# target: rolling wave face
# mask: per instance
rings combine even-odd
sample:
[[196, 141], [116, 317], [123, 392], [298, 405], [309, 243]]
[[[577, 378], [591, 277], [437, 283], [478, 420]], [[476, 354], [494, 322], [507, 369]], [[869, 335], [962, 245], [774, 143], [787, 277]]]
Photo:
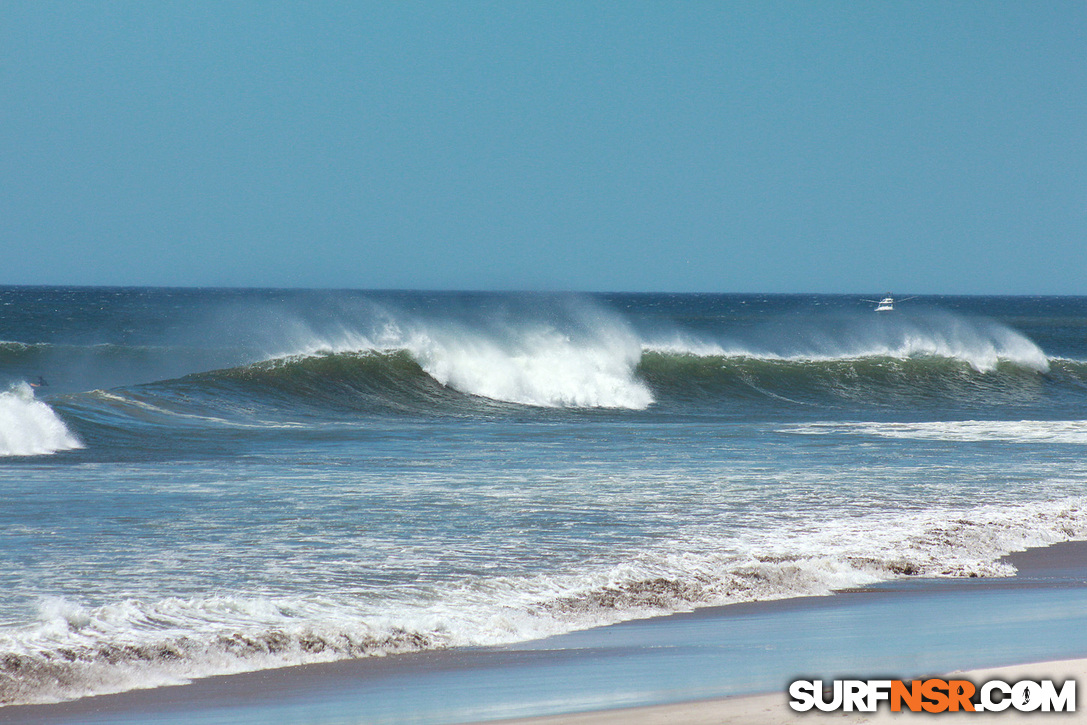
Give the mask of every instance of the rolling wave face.
[[479, 404], [430, 377], [406, 350], [364, 350], [347, 352], [322, 352], [278, 358], [241, 367], [190, 376], [181, 381], [204, 391], [228, 389], [246, 399], [261, 400], [292, 409], [308, 407], [318, 414], [328, 410], [454, 413], [478, 408]]
[[706, 410], [743, 412], [745, 405], [883, 408], [909, 406], [929, 407], [956, 404], [973, 408], [995, 405], [1035, 404], [1044, 399], [1047, 382], [1038, 372], [1007, 363], [983, 373], [960, 361], [940, 358], [872, 358], [823, 361], [704, 356], [646, 351], [631, 371], [613, 355], [580, 353], [569, 357], [540, 355], [517, 357], [493, 347], [468, 351], [416, 353], [406, 350], [344, 352], [285, 357], [245, 366], [200, 374], [126, 393], [126, 398], [142, 399], [145, 407], [178, 408], [172, 398], [183, 395], [188, 401], [203, 399], [207, 409], [229, 417], [262, 404], [284, 411], [318, 415], [331, 412], [390, 412], [427, 415], [489, 413], [522, 408], [589, 408], [656, 409], [673, 412]]
[[904, 359], [927, 357], [957, 360], [980, 372], [987, 372], [1008, 363], [1042, 372], [1049, 370], [1049, 361], [1040, 347], [1025, 335], [995, 321], [961, 316], [934, 309], [907, 315], [871, 318], [852, 315], [807, 316], [796, 319], [783, 318], [748, 329], [727, 333], [696, 334], [686, 330], [674, 330], [667, 334], [648, 335], [647, 347], [661, 352], [686, 353], [700, 356], [743, 357], [773, 360], [808, 361], [829, 361], [873, 358]]
[[[669, 336], [635, 331], [628, 322], [597, 310], [579, 311], [558, 324], [529, 319], [466, 322], [403, 320], [395, 314], [368, 335], [345, 329], [323, 337], [313, 335], [277, 364], [323, 369], [323, 379], [349, 380], [371, 400], [387, 395], [386, 404], [394, 405], [398, 395], [409, 409], [421, 403], [449, 404], [450, 398], [426, 383], [416, 374], [420, 371], [446, 389], [499, 403], [556, 408], [612, 408], [640, 410], [657, 403], [675, 406], [697, 402], [719, 408], [732, 402], [773, 399], [784, 403], [891, 405], [955, 401], [980, 405], [1036, 402], [1051, 364], [1042, 350], [1025, 336], [997, 323], [937, 313], [889, 320], [846, 317], [816, 320], [730, 341], [676, 330]], [[1072, 380], [1084, 371], [1072, 370]]]
[[[634, 373], [641, 354], [640, 342], [626, 323], [602, 313], [580, 311], [557, 323], [537, 319], [507, 320], [500, 317], [473, 324], [452, 320], [432, 321], [387, 319], [369, 335], [346, 329], [332, 335], [314, 336], [278, 359], [290, 364], [335, 366], [344, 362], [357, 368], [349, 372], [342, 368], [334, 372], [337, 379], [356, 376], [366, 366], [367, 388], [378, 378], [401, 383], [409, 376], [418, 388], [411, 362], [439, 385], [467, 395], [502, 403], [548, 408], [611, 408], [644, 409], [653, 402], [652, 392]], [[394, 375], [388, 378], [389, 366], [397, 368]], [[309, 362], [324, 357], [324, 363]]]
[[881, 407], [956, 403], [978, 405], [1032, 403], [1038, 400], [1043, 391], [1043, 380], [1035, 370], [1006, 363], [982, 373], [960, 360], [929, 356], [902, 358], [877, 356], [853, 359], [823, 360], [775, 359], [740, 356], [698, 356], [648, 351], [643, 358], [638, 370], [663, 399], [685, 402], [716, 401], [772, 400], [797, 405]]
[[[775, 327], [772, 335], [749, 334], [744, 340], [720, 340], [683, 333], [656, 337], [647, 343], [638, 370], [662, 399], [687, 402], [733, 399], [738, 402], [768, 400], [795, 405], [887, 407], [954, 403], [972, 406], [1030, 404], [1041, 400], [1052, 365], [1043, 351], [1026, 336], [996, 323], [935, 313], [911, 318], [882, 319], [834, 318]], [[1084, 371], [1072, 371], [1072, 379]]]
[[69, 449], [82, 448], [82, 442], [70, 432], [65, 424], [47, 404], [35, 399], [33, 389], [25, 383], [18, 383], [0, 394], [0, 456], [31, 456], [46, 455]]
[[[201, 425], [209, 429], [286, 426], [348, 422], [358, 414], [425, 416], [482, 416], [534, 409], [645, 409], [654, 401], [648, 385], [635, 373], [641, 346], [627, 325], [598, 311], [574, 309], [549, 320], [545, 316], [464, 320], [451, 319], [429, 320], [391, 313], [370, 313], [360, 329], [327, 325], [317, 332], [294, 319], [280, 329], [289, 347], [262, 360], [156, 382], [79, 394], [64, 400], [64, 410], [87, 424], [89, 440], [100, 433], [102, 442], [131, 442], [145, 447], [162, 436], [146, 437], [139, 432], [148, 426], [198, 432]], [[177, 439], [162, 442], [176, 447]]]
[[[976, 417], [991, 406], [1018, 407], [1023, 417], [1054, 417], [1064, 413], [1054, 401], [1082, 401], [1087, 390], [1087, 365], [1069, 359], [1050, 360], [1028, 337], [996, 323], [935, 312], [886, 320], [843, 316], [780, 322], [745, 331], [694, 330], [675, 321], [667, 331], [636, 328], [642, 322], [584, 304], [552, 309], [434, 317], [376, 308], [314, 326], [293, 318], [280, 322], [275, 331], [263, 330], [281, 349], [260, 354], [252, 349], [218, 350], [214, 355], [236, 356], [231, 366], [169, 379], [65, 398], [61, 412], [91, 419], [91, 427], [124, 428], [124, 415], [144, 425], [293, 425], [328, 414], [485, 415], [529, 409], [600, 409], [741, 416], [756, 414], [836, 415], [825, 411], [917, 411], [917, 415]], [[174, 361], [163, 346], [156, 364], [194, 365], [200, 361], [191, 354]], [[19, 344], [10, 343], [10, 354], [24, 354]]]
[[389, 323], [376, 334], [364, 335], [351, 331], [298, 344], [295, 351], [258, 362], [96, 395], [97, 403], [118, 414], [135, 413], [145, 419], [193, 416], [243, 422], [270, 408], [282, 417], [364, 412], [421, 415], [472, 415], [531, 408], [657, 410], [663, 412], [709, 412], [742, 415], [754, 409], [805, 410], [810, 407], [860, 409], [982, 410], [993, 405], [1044, 408], [1054, 390], [1081, 400], [1087, 388], [1087, 364], [1064, 360], [1049, 361], [1032, 342], [1013, 333], [997, 345], [997, 335], [974, 346], [948, 347], [942, 338], [911, 339], [899, 347], [857, 347], [832, 356], [826, 349], [788, 355], [698, 341], [644, 342], [623, 325], [598, 325], [578, 333], [540, 324], [490, 330], [448, 324], [403, 328]]

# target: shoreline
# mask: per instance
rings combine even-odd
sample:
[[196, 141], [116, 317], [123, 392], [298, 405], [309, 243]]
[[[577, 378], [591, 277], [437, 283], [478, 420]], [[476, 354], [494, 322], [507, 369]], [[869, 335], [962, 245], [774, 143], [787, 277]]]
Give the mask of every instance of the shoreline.
[[212, 723], [321, 723], [384, 722], [455, 723], [496, 721], [514, 723], [700, 722], [705, 710], [706, 722], [788, 722], [789, 712], [783, 692], [789, 680], [799, 677], [913, 677], [1034, 663], [1072, 668], [1080, 678], [1087, 673], [1087, 589], [1087, 542], [1064, 542], [1007, 556], [1019, 572], [1013, 577], [985, 579], [901, 579], [831, 595], [707, 607], [690, 612], [628, 622], [503, 647], [444, 650], [282, 668], [203, 678], [188, 684], [89, 697], [55, 704], [0, 707], [0, 722], [37, 724], [173, 722]]
[[[686, 725], [798, 725], [816, 719], [833, 719], [839, 722], [864, 723], [894, 722], [896, 718], [931, 717], [927, 712], [916, 713], [905, 710], [893, 714], [885, 704], [875, 713], [821, 712], [817, 710], [801, 713], [790, 709], [786, 692], [770, 693], [638, 707], [491, 721], [492, 725], [673, 725], [680, 722]], [[994, 679], [1012, 682], [1023, 679], [1046, 679], [1087, 681], [1087, 658], [1069, 660], [1047, 661], [990, 668], [941, 673], [978, 683]], [[1087, 709], [1077, 702], [1078, 706], [1074, 713], [1018, 712], [1012, 709], [1003, 712], [971, 713], [968, 718], [971, 723], [1032, 723], [1053, 722], [1052, 718], [1057, 717], [1061, 723], [1087, 722]], [[944, 712], [943, 717], [953, 716]]]

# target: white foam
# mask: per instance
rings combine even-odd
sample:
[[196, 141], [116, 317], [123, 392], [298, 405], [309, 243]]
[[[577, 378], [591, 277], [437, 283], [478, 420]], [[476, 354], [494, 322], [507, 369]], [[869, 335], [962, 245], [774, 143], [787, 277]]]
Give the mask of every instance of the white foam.
[[46, 455], [60, 451], [84, 447], [83, 445], [51, 408], [45, 403], [35, 399], [33, 389], [24, 382], [15, 384], [5, 392], [0, 393], [0, 456], [23, 456]]
[[822, 422], [792, 425], [782, 429], [786, 432], [810, 435], [842, 434], [875, 436], [889, 438], [962, 442], [978, 442], [997, 441], [1019, 443], [1051, 443], [1087, 445], [1087, 421], [1079, 420], [1049, 421], [1042, 420], [996, 421], [961, 421], [915, 422], [908, 423], [890, 422]]
[[582, 320], [573, 332], [566, 332], [554, 325], [531, 321], [483, 326], [469, 326], [450, 321], [439, 322], [416, 320], [402, 324], [389, 318], [371, 335], [344, 328], [334, 334], [308, 335], [285, 357], [334, 353], [406, 350], [430, 376], [440, 383], [467, 394], [504, 402], [543, 407], [615, 408], [644, 409], [654, 401], [648, 386], [634, 375], [641, 356], [641, 345], [635, 335], [620, 321], [602, 318]]
[[503, 340], [465, 335], [450, 336], [423, 334], [412, 339], [409, 348], [425, 371], [441, 383], [463, 392], [496, 400], [545, 407], [594, 407], [644, 409], [654, 400], [646, 385], [633, 376], [641, 351], [635, 338], [600, 329], [593, 338], [577, 341], [554, 329], [542, 327], [535, 329], [523, 329]]
[[991, 372], [1003, 361], [1040, 372], [1049, 371], [1049, 361], [1044, 352], [1034, 343], [1018, 332], [994, 323], [973, 322], [952, 317], [941, 318], [941, 324], [921, 326], [906, 324], [894, 331], [885, 343], [874, 348], [874, 353], [902, 358], [930, 355], [961, 360], [979, 372]]
[[1005, 363], [1040, 372], [1048, 372], [1050, 363], [1043, 351], [1027, 337], [999, 323], [938, 312], [891, 319], [815, 319], [809, 324], [750, 331], [749, 339], [725, 340], [681, 330], [639, 337], [624, 319], [600, 309], [586, 307], [579, 310], [565, 310], [563, 320], [554, 324], [527, 316], [515, 320], [498, 314], [468, 322], [451, 319], [428, 319], [395, 311], [371, 309], [361, 327], [342, 326], [317, 332], [298, 320], [285, 323], [284, 334], [294, 342], [271, 357], [285, 359], [333, 353], [407, 351], [434, 380], [462, 392], [498, 401], [545, 407], [590, 407], [644, 409], [654, 402], [652, 391], [635, 373], [644, 352], [684, 355], [791, 362], [833, 362], [885, 357], [904, 360], [923, 357], [939, 357], [961, 361], [980, 373], [990, 372]]
[[486, 577], [434, 587], [414, 594], [409, 590], [372, 597], [343, 594], [276, 597], [234, 595], [146, 600], [132, 598], [96, 607], [56, 598], [41, 602], [37, 624], [0, 633], [0, 653], [7, 664], [0, 671], [0, 702], [44, 702], [186, 681], [192, 678], [297, 664], [440, 647], [490, 645], [532, 639], [625, 620], [718, 604], [824, 594], [909, 574], [928, 576], [1007, 576], [1015, 570], [998, 559], [1009, 552], [1087, 536], [1086, 498], [888, 512], [860, 517], [848, 515], [828, 519], [817, 512], [729, 537], [695, 531], [639, 551], [628, 551], [612, 561], [530, 576]]
[[962, 361], [978, 372], [990, 372], [1003, 362], [1040, 372], [1048, 372], [1051, 362], [1042, 350], [1028, 338], [1015, 330], [995, 322], [933, 312], [926, 315], [907, 318], [869, 320], [859, 319], [829, 327], [828, 321], [812, 321], [811, 327], [790, 327], [787, 332], [777, 331], [773, 338], [762, 342], [714, 340], [676, 331], [669, 337], [657, 337], [643, 343], [644, 350], [665, 353], [796, 362], [824, 362], [886, 357], [902, 360], [930, 356]]

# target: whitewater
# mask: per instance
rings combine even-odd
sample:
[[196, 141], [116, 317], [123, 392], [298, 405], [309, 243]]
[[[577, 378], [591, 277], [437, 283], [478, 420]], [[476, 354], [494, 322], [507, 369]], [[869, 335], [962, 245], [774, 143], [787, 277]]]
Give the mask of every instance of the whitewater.
[[182, 682], [199, 677], [320, 661], [522, 641], [615, 622], [720, 604], [817, 595], [907, 576], [984, 577], [1010, 574], [1001, 556], [1024, 548], [1087, 537], [1087, 342], [1084, 298], [921, 298], [887, 316], [851, 296], [647, 295], [32, 288], [0, 288], [0, 577], [0, 704], [46, 702]]
[[23, 456], [51, 454], [59, 451], [82, 447], [81, 443], [70, 431], [63, 422], [49, 406], [35, 398], [33, 388], [25, 382], [12, 383], [8, 390], [0, 393], [0, 456]]

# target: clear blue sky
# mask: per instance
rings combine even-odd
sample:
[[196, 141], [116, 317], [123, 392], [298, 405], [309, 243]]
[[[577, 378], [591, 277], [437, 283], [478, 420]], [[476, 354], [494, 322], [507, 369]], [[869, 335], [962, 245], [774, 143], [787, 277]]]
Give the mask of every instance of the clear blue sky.
[[1087, 294], [1087, 3], [1081, 2], [530, 2], [0, 2], [0, 284], [86, 284], [568, 290]]

